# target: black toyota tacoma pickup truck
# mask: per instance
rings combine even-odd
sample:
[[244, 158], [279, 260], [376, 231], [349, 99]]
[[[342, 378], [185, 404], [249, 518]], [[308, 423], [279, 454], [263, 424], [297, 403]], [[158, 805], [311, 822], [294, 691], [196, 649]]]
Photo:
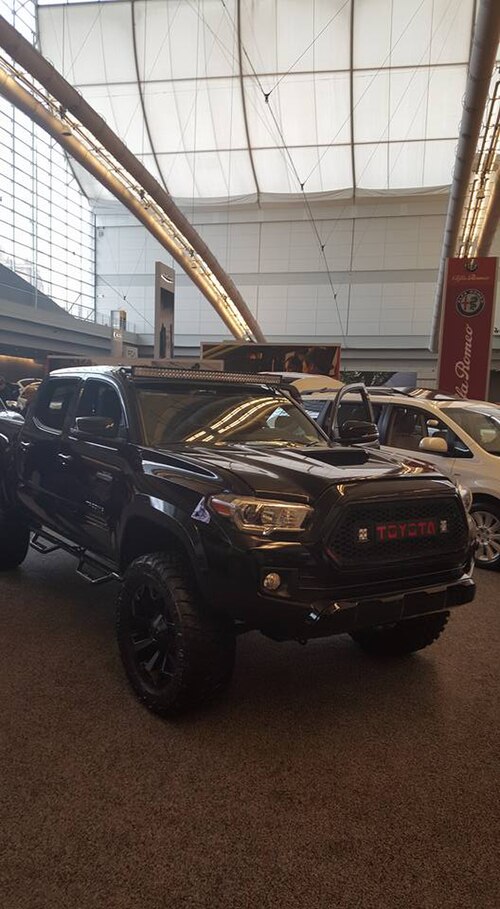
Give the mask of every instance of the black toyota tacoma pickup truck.
[[[211, 697], [230, 680], [238, 634], [255, 628], [274, 639], [302, 641], [347, 631], [369, 653], [389, 656], [410, 653], [432, 643], [445, 627], [450, 608], [473, 600], [471, 529], [460, 491], [431, 467], [416, 461], [399, 462], [371, 448], [331, 443], [277, 378], [140, 367], [93, 367], [56, 371], [44, 380], [23, 424], [0, 417], [0, 569], [9, 570], [23, 562], [29, 544], [43, 554], [60, 547], [78, 557], [78, 572], [95, 585], [116, 577], [121, 582], [117, 608], [117, 638], [126, 673], [141, 701], [160, 714], [175, 714]], [[344, 432], [353, 441], [356, 426]]]

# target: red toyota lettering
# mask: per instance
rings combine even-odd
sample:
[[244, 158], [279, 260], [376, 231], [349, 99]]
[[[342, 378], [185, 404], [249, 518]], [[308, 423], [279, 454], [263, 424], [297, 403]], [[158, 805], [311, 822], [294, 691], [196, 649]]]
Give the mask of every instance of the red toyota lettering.
[[435, 536], [437, 533], [437, 526], [435, 520], [416, 520], [418, 521], [384, 524], [377, 525], [375, 529], [377, 541], [381, 542], [411, 538], [429, 536]]

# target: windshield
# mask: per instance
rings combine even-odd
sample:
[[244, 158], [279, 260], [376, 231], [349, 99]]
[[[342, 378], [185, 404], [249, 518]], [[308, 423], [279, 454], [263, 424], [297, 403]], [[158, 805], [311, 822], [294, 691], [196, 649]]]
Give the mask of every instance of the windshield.
[[448, 415], [463, 429], [487, 452], [496, 455], [500, 455], [500, 407], [486, 406], [480, 410], [466, 408], [454, 407], [447, 410]]
[[167, 389], [136, 388], [146, 444], [155, 447], [167, 447], [175, 444], [212, 446], [234, 444], [243, 444], [273, 446], [301, 446], [325, 444], [325, 439], [316, 428], [295, 404], [285, 396], [251, 392], [247, 389], [220, 387], [216, 388], [202, 387], [189, 388], [172, 386]]

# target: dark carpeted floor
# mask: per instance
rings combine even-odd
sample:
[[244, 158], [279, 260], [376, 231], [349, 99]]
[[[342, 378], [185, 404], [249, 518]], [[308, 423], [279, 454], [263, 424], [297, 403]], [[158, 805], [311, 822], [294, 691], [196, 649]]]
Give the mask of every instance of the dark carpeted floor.
[[498, 709], [500, 576], [477, 572], [479, 591], [476, 603], [455, 612], [442, 639], [424, 654], [390, 664], [373, 663], [346, 636], [307, 645], [275, 644], [254, 633], [239, 640], [235, 680], [225, 700], [203, 713], [171, 724], [149, 714], [128, 691], [115, 646], [113, 624], [114, 588], [91, 589], [75, 575], [70, 557], [30, 555], [21, 570], [0, 577], [1, 864], [1, 909], [192, 907], [196, 909], [276, 909], [362, 909], [366, 907], [432, 909], [486, 909], [500, 904], [495, 884], [498, 835]]

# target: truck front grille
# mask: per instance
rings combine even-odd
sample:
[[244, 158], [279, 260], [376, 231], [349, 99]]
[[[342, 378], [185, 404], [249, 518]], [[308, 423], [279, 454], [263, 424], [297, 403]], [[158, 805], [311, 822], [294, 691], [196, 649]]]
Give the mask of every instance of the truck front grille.
[[465, 555], [468, 542], [468, 528], [458, 500], [449, 498], [437, 498], [432, 500], [376, 503], [365, 502], [348, 505], [327, 541], [327, 554], [342, 568], [372, 569], [383, 564], [401, 563], [424, 559], [431, 561], [448, 556]]

